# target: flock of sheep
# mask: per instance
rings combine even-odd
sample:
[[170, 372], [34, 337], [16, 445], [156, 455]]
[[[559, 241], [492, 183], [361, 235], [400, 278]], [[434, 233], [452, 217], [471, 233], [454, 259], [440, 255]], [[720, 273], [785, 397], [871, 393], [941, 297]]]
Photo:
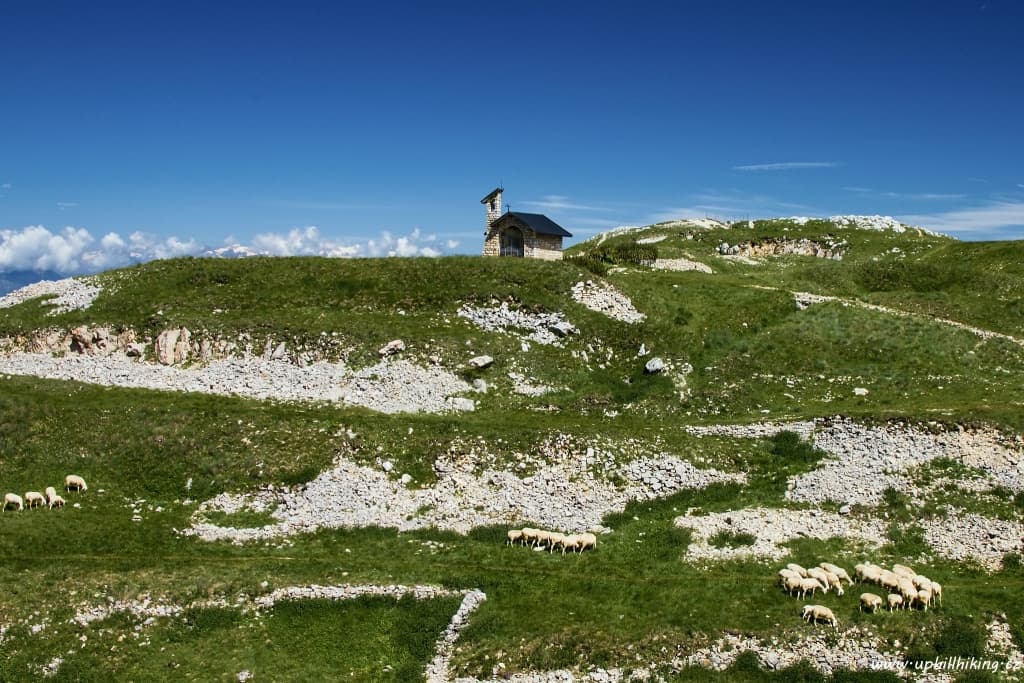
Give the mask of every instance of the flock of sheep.
[[[919, 606], [925, 610], [937, 600], [941, 605], [942, 586], [904, 565], [896, 564], [889, 570], [868, 562], [855, 565], [855, 575], [859, 581], [876, 583], [889, 591], [887, 602], [890, 610]], [[852, 586], [853, 580], [842, 567], [824, 561], [816, 567], [806, 569], [794, 563], [789, 564], [778, 572], [781, 585], [791, 595], [798, 593], [803, 598], [809, 593], [813, 596], [820, 589], [824, 594], [834, 588], [838, 597], [844, 594], [843, 581]], [[802, 615], [803, 620], [815, 623], [822, 621], [837, 628], [837, 619], [830, 609], [821, 605], [804, 605]], [[860, 608], [875, 613], [884, 603], [882, 596], [867, 592], [860, 595]]]
[[[860, 581], [876, 583], [888, 590], [887, 603], [890, 611], [901, 608], [905, 609], [918, 606], [926, 610], [930, 604], [942, 603], [942, 586], [904, 565], [896, 564], [889, 570], [868, 562], [856, 565], [855, 572]], [[873, 612], [884, 605], [882, 597], [873, 593], [863, 593], [860, 598], [861, 609]]]
[[597, 539], [593, 533], [566, 534], [530, 528], [508, 530], [507, 536], [507, 545], [520, 545], [545, 548], [552, 552], [561, 547], [563, 557], [567, 550], [580, 553], [588, 549], [596, 549]]
[[[26, 492], [24, 498], [14, 493], [5, 493], [2, 511], [6, 511], [10, 506], [21, 512], [26, 506], [30, 509], [45, 505], [50, 509], [64, 506], [66, 502], [56, 491], [54, 487], [50, 486], [45, 488], [45, 494], [35, 491]], [[84, 479], [78, 475], [71, 474], [65, 477], [65, 490], [86, 491], [88, 487]]]

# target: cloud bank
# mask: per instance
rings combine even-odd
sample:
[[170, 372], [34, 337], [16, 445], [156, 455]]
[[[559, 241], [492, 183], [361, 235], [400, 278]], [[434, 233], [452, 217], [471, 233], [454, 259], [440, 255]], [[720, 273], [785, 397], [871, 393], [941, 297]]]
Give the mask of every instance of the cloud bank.
[[0, 230], [0, 272], [19, 271], [54, 271], [63, 275], [85, 274], [152, 260], [188, 256], [243, 256], [250, 255], [291, 256], [310, 255], [331, 257], [438, 256], [457, 247], [459, 243], [453, 240], [439, 241], [436, 235], [423, 235], [418, 228], [407, 235], [397, 236], [385, 231], [376, 237], [362, 241], [344, 241], [322, 235], [317, 227], [294, 228], [286, 233], [265, 233], [255, 236], [250, 244], [231, 244], [217, 247], [201, 244], [192, 238], [160, 237], [136, 231], [125, 237], [113, 232], [107, 233], [98, 239], [86, 229], [70, 226], [55, 232], [37, 224], [17, 230]]
[[979, 206], [938, 213], [900, 216], [900, 220], [913, 225], [919, 225], [932, 230], [948, 234], [968, 236], [975, 239], [987, 237], [995, 239], [1012, 239], [1024, 235], [1024, 201], [993, 201]]

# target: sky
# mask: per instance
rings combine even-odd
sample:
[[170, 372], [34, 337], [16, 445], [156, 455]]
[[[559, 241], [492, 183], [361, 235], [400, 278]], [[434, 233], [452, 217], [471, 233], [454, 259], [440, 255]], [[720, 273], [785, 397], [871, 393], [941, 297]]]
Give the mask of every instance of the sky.
[[1024, 4], [1015, 0], [766, 2], [760, 1], [590, 2], [194, 2], [6, 2], [0, 28], [0, 271], [44, 269], [71, 274], [238, 244], [267, 253], [351, 256], [480, 253], [485, 220], [481, 198], [500, 184], [513, 210], [544, 213], [581, 239], [610, 228], [691, 216], [731, 219], [802, 215], [883, 214], [965, 239], [1024, 238], [1024, 51], [1018, 47]]

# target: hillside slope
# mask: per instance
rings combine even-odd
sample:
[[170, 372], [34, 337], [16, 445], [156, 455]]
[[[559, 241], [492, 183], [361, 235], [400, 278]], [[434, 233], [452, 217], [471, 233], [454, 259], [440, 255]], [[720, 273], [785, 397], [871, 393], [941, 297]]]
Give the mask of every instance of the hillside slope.
[[[0, 299], [0, 488], [22, 492], [57, 486], [70, 471], [87, 477], [89, 490], [67, 492], [68, 507], [2, 515], [0, 581], [18, 588], [0, 597], [0, 679], [20, 681], [47, 671], [60, 679], [193, 677], [290, 679], [439, 680], [555, 671], [570, 678], [600, 667], [611, 681], [638, 665], [674, 680], [766, 680], [742, 649], [804, 678], [861, 668], [870, 656], [908, 661], [946, 655], [1011, 657], [1024, 629], [1021, 434], [1024, 393], [1024, 274], [1019, 243], [964, 243], [916, 230], [868, 229], [853, 221], [775, 220], [728, 226], [708, 222], [674, 222], [608, 234], [575, 246], [561, 263], [463, 257], [432, 259], [183, 259], [153, 262], [64, 285], [61, 313], [49, 297]], [[840, 618], [839, 635], [826, 635], [799, 620], [799, 603], [775, 586], [776, 570], [790, 560], [810, 567], [827, 558], [852, 569], [863, 560], [911, 563], [947, 588], [943, 605], [883, 617], [857, 611], [857, 589], [818, 598]], [[572, 557], [504, 545], [508, 527], [596, 533], [598, 548]], [[627, 255], [653, 253], [657, 259], [631, 264]], [[54, 600], [73, 591], [80, 605]]]

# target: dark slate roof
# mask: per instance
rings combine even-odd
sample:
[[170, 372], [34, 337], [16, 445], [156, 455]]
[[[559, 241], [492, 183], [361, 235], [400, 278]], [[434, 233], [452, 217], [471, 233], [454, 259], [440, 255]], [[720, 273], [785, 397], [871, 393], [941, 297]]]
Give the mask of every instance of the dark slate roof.
[[497, 194], [503, 192], [503, 187], [498, 187], [493, 190], [480, 201], [481, 204], [486, 203]]
[[502, 219], [510, 215], [523, 223], [538, 234], [543, 234], [566, 237], [573, 237], [570, 233], [544, 215], [539, 214], [516, 212], [508, 212], [502, 216]]

